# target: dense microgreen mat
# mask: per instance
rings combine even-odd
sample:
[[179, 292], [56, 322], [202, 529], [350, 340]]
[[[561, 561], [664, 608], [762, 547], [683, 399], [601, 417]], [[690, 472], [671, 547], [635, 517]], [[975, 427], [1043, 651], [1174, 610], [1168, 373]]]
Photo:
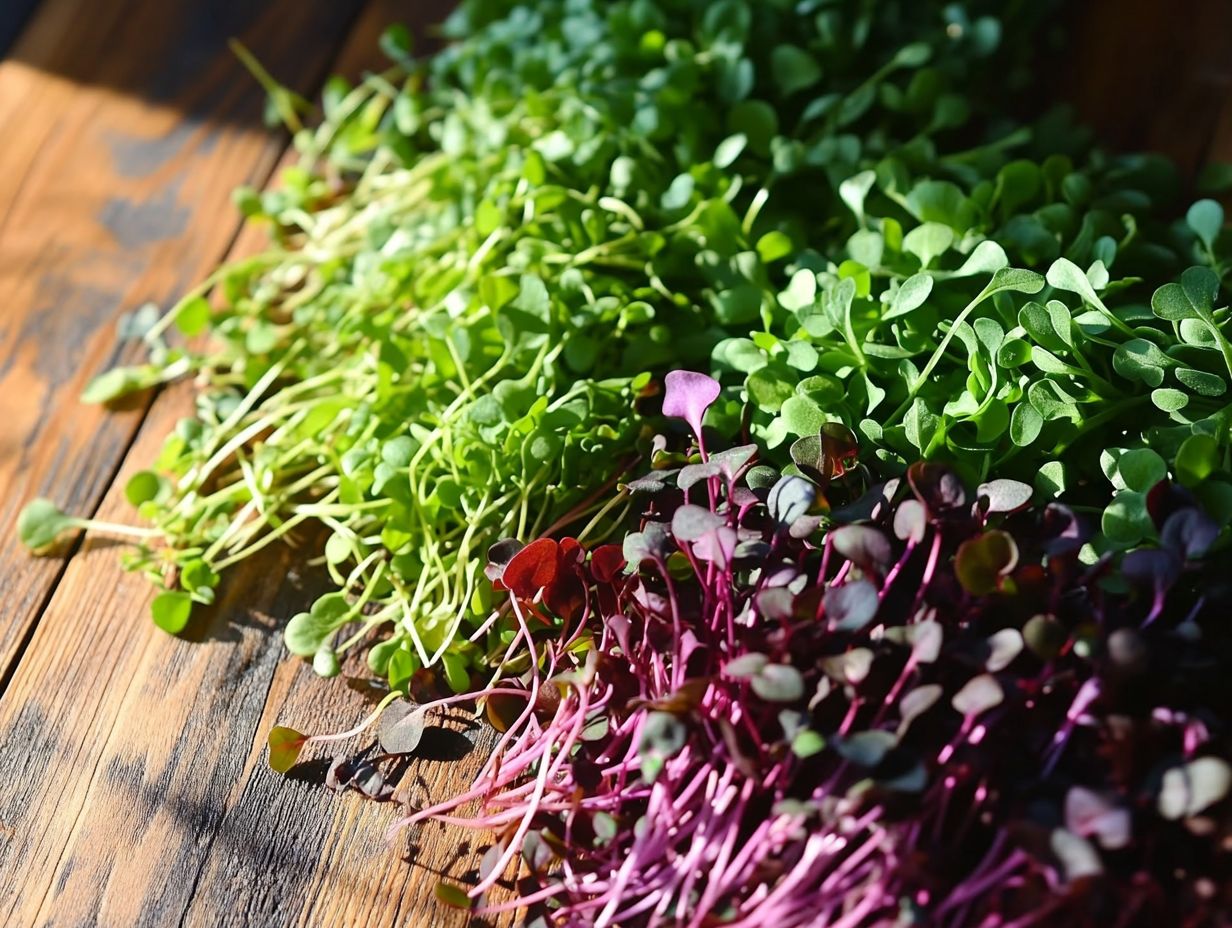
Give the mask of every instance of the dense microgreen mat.
[[308, 745], [350, 738], [380, 718], [379, 752], [336, 759], [327, 782], [381, 800], [396, 795], [385, 762], [416, 752], [435, 711], [478, 698], [503, 739], [471, 792], [411, 814], [498, 832], [473, 890], [441, 884], [441, 901], [471, 907], [520, 859], [536, 884], [522, 899], [554, 925], [910, 925], [1149, 924], [1178, 911], [1200, 926], [1228, 911], [1227, 638], [1211, 616], [1226, 608], [1230, 470], [1229, 236], [1214, 188], [1195, 199], [1163, 158], [1101, 152], [1065, 112], [1028, 109], [1056, 24], [1054, 3], [914, 0], [464, 0], [446, 28], [455, 41], [430, 59], [415, 58], [404, 30], [385, 34], [389, 71], [327, 86], [321, 120], [304, 129], [303, 104], [239, 51], [270, 92], [270, 115], [293, 129], [301, 159], [271, 192], [240, 191], [239, 207], [271, 234], [267, 250], [220, 269], [168, 312], [138, 311], [121, 328], [149, 348], [149, 363], [101, 374], [84, 397], [99, 402], [190, 375], [197, 405], [125, 491], [146, 527], [74, 519], [43, 499], [25, 508], [18, 531], [38, 551], [81, 527], [133, 538], [126, 562], [159, 585], [152, 618], [169, 633], [183, 631], [232, 566], [283, 540], [325, 566], [335, 587], [286, 623], [286, 645], [330, 677], [358, 650], [391, 693], [363, 726], [334, 736], [271, 731], [271, 765], [285, 772]]

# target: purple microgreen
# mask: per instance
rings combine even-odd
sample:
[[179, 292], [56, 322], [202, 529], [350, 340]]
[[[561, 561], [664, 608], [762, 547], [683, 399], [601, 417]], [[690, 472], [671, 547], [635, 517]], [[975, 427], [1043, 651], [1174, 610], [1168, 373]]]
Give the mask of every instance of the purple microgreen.
[[722, 474], [722, 470], [718, 463], [713, 461], [708, 461], [700, 463], [690, 464], [680, 469], [677, 478], [677, 485], [679, 489], [687, 491], [695, 485], [708, 479], [718, 477]]
[[422, 707], [417, 707], [408, 702], [398, 701], [387, 707], [380, 720], [378, 739], [382, 750], [389, 754], [404, 755], [413, 753], [421, 742], [426, 722], [426, 714]]
[[1023, 650], [1024, 645], [1022, 633], [1014, 628], [1005, 628], [995, 633], [987, 639], [988, 655], [984, 663], [985, 669], [991, 673], [997, 673], [1008, 667]]
[[848, 525], [835, 529], [828, 537], [837, 553], [867, 571], [883, 572], [893, 563], [894, 557], [888, 538], [878, 529], [861, 525]]
[[788, 526], [809, 512], [816, 500], [816, 492], [814, 486], [805, 479], [794, 476], [783, 477], [771, 488], [767, 501], [770, 514], [780, 525]]
[[977, 502], [986, 513], [992, 514], [1011, 513], [1024, 508], [1030, 501], [1034, 492], [1032, 486], [1019, 481], [1007, 479], [995, 479], [982, 484], [977, 489]]
[[684, 419], [690, 426], [701, 445], [702, 440], [702, 420], [706, 411], [719, 396], [721, 389], [717, 381], [705, 374], [684, 370], [677, 370], [668, 373], [665, 379], [665, 394], [663, 402], [663, 415], [670, 417]]
[[967, 719], [975, 718], [1000, 704], [1004, 698], [1004, 693], [996, 678], [990, 674], [983, 674], [972, 678], [952, 697], [950, 705]]
[[1132, 836], [1132, 819], [1129, 809], [1121, 807], [1107, 797], [1080, 786], [1074, 786], [1066, 794], [1064, 809], [1066, 829], [1085, 838], [1095, 838], [1102, 847], [1112, 851], [1128, 846]]
[[1227, 761], [1216, 757], [1202, 757], [1181, 766], [1171, 768], [1164, 774], [1158, 797], [1158, 811], [1165, 819], [1176, 820], [1196, 816], [1227, 797], [1232, 786], [1232, 768]]
[[755, 672], [750, 679], [750, 685], [754, 693], [763, 699], [773, 702], [787, 703], [799, 701], [804, 695], [804, 684], [803, 677], [797, 669], [789, 665], [768, 663]]
[[915, 499], [907, 499], [902, 502], [895, 511], [893, 522], [893, 530], [896, 537], [903, 541], [918, 543], [923, 540], [927, 527], [927, 512], [921, 502]]
[[726, 519], [704, 507], [695, 505], [684, 505], [677, 509], [672, 518], [672, 533], [679, 542], [694, 542], [712, 533], [726, 524]]
[[837, 629], [843, 631], [857, 631], [867, 625], [877, 614], [879, 603], [877, 588], [867, 579], [857, 579], [838, 586], [832, 586], [826, 592], [824, 598], [825, 613]]
[[876, 767], [898, 743], [897, 737], [891, 732], [880, 730], [872, 730], [855, 733], [851, 736], [835, 739], [834, 745], [837, 752], [848, 761], [866, 768]]

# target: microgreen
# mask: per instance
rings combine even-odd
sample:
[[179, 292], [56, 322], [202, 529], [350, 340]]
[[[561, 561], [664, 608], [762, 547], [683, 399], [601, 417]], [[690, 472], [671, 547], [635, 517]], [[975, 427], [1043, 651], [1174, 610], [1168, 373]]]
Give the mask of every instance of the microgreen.
[[[1165, 912], [1200, 922], [1223, 910], [1217, 883], [1225, 865], [1232, 772], [1224, 657], [1227, 590], [1209, 586], [1228, 561], [1209, 552], [1219, 529], [1188, 493], [1162, 477], [1150, 488], [1160, 542], [1086, 570], [1077, 559], [1086, 534], [1076, 514], [1057, 503], [1030, 506], [1030, 486], [1004, 478], [971, 491], [941, 464], [916, 463], [904, 477], [867, 488], [785, 476], [758, 491], [742, 477], [754, 460], [742, 452], [742, 467], [681, 489], [660, 481], [639, 494], [643, 520], [626, 569], [614, 571], [602, 547], [555, 564], [585, 590], [580, 613], [554, 640], [521, 627], [535, 660], [506, 686], [525, 695], [473, 789], [408, 815], [399, 825], [434, 819], [495, 831], [502, 838], [472, 889], [450, 886], [449, 902], [485, 914], [525, 905], [546, 925], [755, 924], [888, 924], [909, 911], [914, 924], [1087, 924], [1090, 912], [1116, 906], [1126, 925], [1150, 925]], [[516, 900], [490, 905], [483, 898], [517, 858], [533, 877]], [[859, 516], [820, 532], [809, 513], [821, 493]], [[698, 557], [698, 542], [729, 530], [739, 542], [725, 561]], [[716, 395], [697, 374], [683, 378], [704, 398], [689, 413], [697, 420]], [[1126, 471], [1156, 477], [1156, 463], [1139, 455]], [[520, 616], [529, 586], [505, 593]], [[855, 622], [845, 594], [872, 607]], [[471, 818], [458, 810], [476, 799], [483, 805]]]

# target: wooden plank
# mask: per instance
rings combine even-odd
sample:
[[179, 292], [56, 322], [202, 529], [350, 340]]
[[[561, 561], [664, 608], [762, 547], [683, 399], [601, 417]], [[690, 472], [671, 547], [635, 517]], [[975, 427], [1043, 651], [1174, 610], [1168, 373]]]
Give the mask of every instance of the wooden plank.
[[[287, 658], [278, 631], [282, 621], [311, 598], [317, 581], [293, 576], [303, 557], [284, 550], [231, 576], [206, 622], [181, 641], [153, 629], [145, 614], [150, 594], [141, 578], [121, 573], [113, 549], [88, 540], [69, 564], [0, 704], [0, 738], [11, 749], [0, 756], [0, 776], [13, 787], [0, 792], [0, 923], [9, 926], [303, 925], [308, 926], [469, 925], [466, 914], [445, 911], [430, 898], [439, 870], [461, 880], [476, 864], [477, 839], [427, 827], [413, 837], [418, 846], [410, 866], [383, 839], [396, 808], [329, 793], [320, 785], [325, 765], [310, 760], [290, 781], [266, 769], [264, 738], [275, 721], [315, 730], [349, 727], [368, 710], [365, 701], [339, 681], [318, 681], [302, 662]], [[99, 511], [102, 519], [124, 518], [123, 481], [155, 454], [166, 432], [191, 406], [191, 388], [179, 384], [159, 396]], [[466, 788], [491, 739], [477, 728], [466, 733], [478, 743], [465, 762], [419, 759], [411, 771], [435, 797]], [[376, 4], [357, 31], [353, 48], [370, 48], [379, 23], [397, 6], [392, 2]]]
[[0, 621], [0, 686], [63, 568], [62, 560], [32, 561], [15, 539], [14, 522], [23, 503], [44, 494], [75, 513], [92, 514], [144, 414], [148, 399], [137, 399], [115, 413], [80, 405], [77, 398], [88, 379], [116, 362], [136, 359], [135, 348], [117, 344], [114, 324], [121, 313], [149, 300], [165, 305], [219, 261], [239, 226], [230, 193], [240, 183], [263, 185], [286, 140], [261, 126], [263, 98], [225, 44], [236, 34], [281, 78], [304, 91], [315, 87], [362, 0], [198, 0], [170, 3], [160, 0], [45, 0], [0, 68], [0, 295], [0, 584], [8, 595]]
[[1186, 175], [1192, 177], [1204, 160], [1221, 111], [1232, 92], [1232, 4], [1224, 0], [1090, 0], [1072, 11], [1079, 14], [1076, 28], [1067, 43], [1063, 97], [1074, 102], [1084, 122], [1094, 127], [1100, 139], [1115, 151], [1158, 151], [1176, 160]]

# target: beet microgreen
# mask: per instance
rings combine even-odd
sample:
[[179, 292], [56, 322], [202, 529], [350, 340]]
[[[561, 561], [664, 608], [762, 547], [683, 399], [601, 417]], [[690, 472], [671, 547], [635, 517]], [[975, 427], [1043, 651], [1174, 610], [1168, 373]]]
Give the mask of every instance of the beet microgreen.
[[[574, 621], [559, 624], [559, 638], [526, 637], [535, 659], [519, 676], [522, 703], [472, 791], [411, 813], [404, 823], [436, 820], [494, 830], [500, 848], [469, 892], [449, 885], [451, 903], [483, 913], [527, 904], [547, 925], [876, 924], [902, 917], [938, 925], [1082, 924], [1114, 905], [1127, 925], [1149, 925], [1165, 911], [1200, 921], [1222, 911], [1232, 747], [1226, 723], [1224, 589], [1210, 586], [1227, 557], [1208, 554], [1218, 530], [1191, 495], [1162, 476], [1151, 489], [1161, 544], [1086, 568], [1078, 558], [1084, 536], [1076, 515], [1058, 504], [1029, 507], [1030, 487], [1003, 479], [970, 491], [940, 464], [917, 464], [902, 478], [871, 487], [864, 517], [824, 532], [786, 530], [810, 518], [823, 494], [840, 504], [863, 489], [785, 476], [770, 489], [753, 490], [742, 477], [754, 460], [742, 451], [740, 467], [682, 487], [663, 480], [639, 497], [644, 525], [625, 542], [630, 564], [614, 572], [609, 556], [561, 543], [574, 553], [557, 567], [586, 590]], [[514, 902], [485, 906], [483, 895], [520, 855], [536, 883]], [[724, 558], [698, 555], [698, 542], [728, 532], [736, 542]], [[518, 574], [506, 596], [519, 616], [532, 590]], [[532, 601], [560, 578], [544, 569]], [[513, 561], [489, 569], [503, 587]], [[1158, 597], [1167, 597], [1170, 620], [1159, 620]], [[714, 395], [697, 374], [682, 381]]]

